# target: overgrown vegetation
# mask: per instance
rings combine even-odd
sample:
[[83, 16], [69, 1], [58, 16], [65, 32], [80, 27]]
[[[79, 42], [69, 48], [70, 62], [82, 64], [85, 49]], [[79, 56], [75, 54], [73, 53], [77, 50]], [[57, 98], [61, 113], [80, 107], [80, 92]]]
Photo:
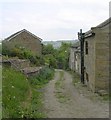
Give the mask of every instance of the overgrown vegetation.
[[28, 92], [29, 88], [27, 78], [19, 72], [17, 72], [14, 70], [10, 68], [3, 68], [3, 76], [2, 83], [3, 81], [2, 86], [2, 92], [3, 90], [2, 97], [3, 104], [2, 106], [3, 110], [2, 108], [3, 112], [3, 118], [11, 118], [9, 117], [13, 118], [20, 117], [22, 116], [22, 107], [21, 105], [24, 100], [25, 100], [28, 95]]
[[29, 81], [31, 85], [35, 85], [33, 86], [38, 85], [40, 85], [38, 86], [45, 84], [49, 82], [49, 80], [51, 80], [53, 78], [54, 74], [54, 69], [53, 68], [45, 67], [41, 70], [43, 71], [40, 71], [39, 75], [38, 75], [35, 77], [30, 77]]
[[3, 113], [3, 118], [41, 118], [45, 117], [44, 113], [42, 111], [42, 97], [43, 93], [39, 91], [44, 85], [44, 84], [48, 83], [49, 80], [52, 79], [52, 78], [54, 74], [54, 70], [46, 67], [40, 73], [37, 77], [33, 78], [28, 78], [28, 79], [21, 73], [11, 68], [5, 68], [4, 66], [3, 71], [3, 91], [3, 99], [2, 97], [3, 101], [2, 107]]
[[37, 66], [44, 65], [44, 60], [42, 56], [36, 55], [34, 54], [29, 50], [25, 48], [22, 48], [18, 46], [13, 47], [15, 48], [10, 49], [7, 45], [3, 44], [2, 51], [2, 55], [10, 57], [17, 57], [21, 59], [29, 59], [31, 63]]
[[35, 55], [29, 50], [25, 48], [21, 47], [17, 45], [13, 48], [8, 47], [4, 42], [2, 49], [2, 54], [5, 56], [13, 57], [17, 57], [21, 59], [29, 59], [31, 62], [32, 63], [37, 66], [43, 65], [46, 64], [50, 66], [48, 67], [57, 68], [63, 69], [67, 70], [68, 69], [69, 53], [69, 49], [71, 45], [72, 44], [66, 43], [63, 42], [60, 48], [56, 49], [52, 46], [54, 45], [49, 44], [47, 45], [43, 45], [42, 51], [42, 55], [41, 56], [37, 55]]
[[64, 69], [67, 70], [68, 68], [69, 54], [69, 49], [71, 45], [72, 44], [66, 43], [62, 43], [61, 47], [57, 49], [53, 49], [55, 48], [50, 44], [46, 45], [43, 46], [43, 53], [42, 51], [45, 61], [45, 63], [51, 67], [60, 69]]
[[[70, 44], [64, 43], [62, 43], [62, 46], [58, 49], [54, 49], [52, 45], [43, 45], [43, 49], [41, 57], [36, 55], [36, 56], [29, 50], [25, 48], [21, 48], [18, 46], [12, 49], [8, 48], [8, 46], [3, 45], [2, 52], [2, 53], [6, 58], [13, 57], [17, 57], [21, 59], [29, 59], [31, 63], [37, 66], [45, 65], [48, 67], [44, 67], [37, 76], [33, 77], [26, 78], [23, 74], [10, 68], [6, 67], [3, 68], [3, 105], [2, 103], [3, 111], [3, 118], [41, 118], [46, 117], [43, 112], [43, 106], [42, 108], [43, 103], [42, 102], [42, 98], [43, 92], [41, 92], [44, 85], [47, 83], [53, 78], [54, 74], [54, 70], [55, 68], [64, 69], [68, 69], [68, 65], [69, 51]], [[63, 76], [61, 72], [61, 78]]]

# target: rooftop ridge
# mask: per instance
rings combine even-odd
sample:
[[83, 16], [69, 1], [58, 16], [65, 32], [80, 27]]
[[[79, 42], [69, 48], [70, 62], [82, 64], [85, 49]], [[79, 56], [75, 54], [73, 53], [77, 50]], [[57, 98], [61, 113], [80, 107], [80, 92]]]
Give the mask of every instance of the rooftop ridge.
[[32, 33], [25, 29], [24, 29], [22, 30], [21, 30], [11, 35], [4, 40], [8, 41], [12, 40], [11, 39], [15, 37], [21, 33], [25, 31], [26, 32], [33, 36], [33, 37], [37, 38], [41, 41], [43, 40]]

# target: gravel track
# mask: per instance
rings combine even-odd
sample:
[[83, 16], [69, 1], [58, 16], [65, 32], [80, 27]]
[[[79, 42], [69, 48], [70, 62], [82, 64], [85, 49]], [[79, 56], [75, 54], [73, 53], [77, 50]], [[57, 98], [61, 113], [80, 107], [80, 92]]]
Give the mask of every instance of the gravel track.
[[[72, 84], [72, 77], [68, 72], [64, 71], [60, 70], [56, 70], [54, 79], [49, 82], [45, 88], [44, 99], [44, 110], [47, 115], [48, 118], [109, 118], [109, 106], [108, 102], [104, 103], [99, 102], [101, 101], [95, 102], [81, 94], [79, 92], [76, 87]], [[63, 73], [63, 77], [60, 83], [64, 87], [57, 89], [56, 85], [55, 85], [58, 80], [60, 80], [60, 72], [62, 71]], [[62, 102], [61, 100], [61, 96], [63, 96], [62, 98]]]

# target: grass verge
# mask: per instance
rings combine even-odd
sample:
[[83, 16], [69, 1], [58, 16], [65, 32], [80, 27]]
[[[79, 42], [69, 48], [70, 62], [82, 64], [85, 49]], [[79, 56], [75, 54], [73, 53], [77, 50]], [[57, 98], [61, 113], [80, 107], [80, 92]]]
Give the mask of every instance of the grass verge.
[[16, 71], [11, 68], [3, 68], [2, 85], [2, 103], [3, 101], [2, 108], [2, 112], [3, 118], [17, 118], [22, 116], [22, 108], [21, 104], [23, 100], [24, 102], [27, 97], [28, 95], [29, 90], [28, 92], [29, 88], [27, 78], [21, 73]]
[[2, 91], [3, 89], [2, 96], [2, 111], [3, 115], [2, 118], [44, 118], [45, 116], [45, 115], [42, 111], [43, 108], [42, 107], [43, 103], [42, 98], [43, 93], [38, 91], [40, 90], [39, 89], [43, 87], [51, 78], [52, 80], [52, 78], [54, 74], [54, 70], [52, 69], [46, 68], [46, 67], [41, 71], [39, 75], [35, 77], [31, 77], [27, 79], [26, 76], [19, 72], [14, 70], [14, 69], [6, 67], [4, 67], [3, 70]]

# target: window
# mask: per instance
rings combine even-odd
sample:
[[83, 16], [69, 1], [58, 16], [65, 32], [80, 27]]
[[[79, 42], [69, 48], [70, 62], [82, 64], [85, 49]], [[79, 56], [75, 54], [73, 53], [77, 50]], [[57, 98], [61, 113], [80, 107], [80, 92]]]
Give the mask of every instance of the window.
[[85, 51], [87, 55], [88, 53], [88, 42], [86, 40], [85, 45]]

